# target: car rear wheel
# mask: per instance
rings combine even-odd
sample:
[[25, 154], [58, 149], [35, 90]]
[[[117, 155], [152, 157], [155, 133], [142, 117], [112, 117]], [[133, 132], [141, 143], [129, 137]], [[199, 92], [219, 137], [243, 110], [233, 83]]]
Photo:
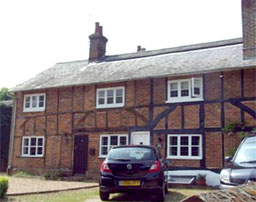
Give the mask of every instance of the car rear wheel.
[[160, 189], [156, 195], [156, 201], [164, 201], [165, 199], [165, 188], [164, 186], [161, 190]]
[[100, 191], [100, 199], [103, 201], [107, 201], [109, 198], [109, 193]]

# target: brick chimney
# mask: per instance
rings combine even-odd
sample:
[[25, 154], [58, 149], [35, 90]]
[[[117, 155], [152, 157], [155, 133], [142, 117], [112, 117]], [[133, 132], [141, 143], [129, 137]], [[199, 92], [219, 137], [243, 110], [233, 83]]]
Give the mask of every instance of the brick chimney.
[[256, 0], [242, 0], [242, 14], [243, 34], [243, 53], [244, 59], [251, 59], [255, 58], [256, 60]]
[[99, 22], [96, 22], [95, 25], [95, 33], [89, 36], [90, 42], [89, 58], [89, 62], [93, 62], [102, 60], [104, 58], [106, 50], [106, 44], [108, 40], [107, 38], [103, 36], [103, 33], [102, 26], [100, 26]]

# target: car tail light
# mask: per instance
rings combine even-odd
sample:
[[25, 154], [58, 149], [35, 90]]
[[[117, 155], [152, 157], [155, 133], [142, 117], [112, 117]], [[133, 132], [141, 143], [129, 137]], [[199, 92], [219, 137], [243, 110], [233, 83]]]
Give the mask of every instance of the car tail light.
[[111, 173], [111, 171], [107, 163], [104, 161], [101, 166], [101, 172]]
[[157, 172], [160, 170], [161, 166], [160, 162], [159, 161], [155, 161], [152, 165], [148, 171], [148, 173], [152, 173]]

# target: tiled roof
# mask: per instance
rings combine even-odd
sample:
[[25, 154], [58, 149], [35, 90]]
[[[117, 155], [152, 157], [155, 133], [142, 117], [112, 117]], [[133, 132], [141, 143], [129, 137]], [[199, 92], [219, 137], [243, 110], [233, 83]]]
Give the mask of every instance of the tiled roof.
[[242, 39], [234, 39], [230, 40], [208, 43], [159, 50], [142, 52], [110, 56], [106, 56], [104, 61], [96, 63], [88, 63], [88, 60], [60, 63], [58, 63], [54, 66], [39, 74], [33, 78], [15, 87], [12, 91], [19, 91], [50, 88], [91, 84], [98, 83], [103, 83], [123, 81], [138, 79], [179, 75], [193, 74], [210, 72], [223, 71], [233, 69], [238, 69], [252, 67], [256, 67], [256, 60], [243, 60], [243, 53]]

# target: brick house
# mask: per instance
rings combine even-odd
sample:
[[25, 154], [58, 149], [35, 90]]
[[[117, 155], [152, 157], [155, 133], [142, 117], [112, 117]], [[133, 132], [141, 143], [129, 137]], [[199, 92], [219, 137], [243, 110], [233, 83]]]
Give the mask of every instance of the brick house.
[[[105, 55], [107, 38], [103, 36], [102, 27], [96, 22], [95, 34], [90, 35], [90, 54], [88, 60], [62, 63], [58, 63], [30, 80], [14, 88], [15, 96], [9, 160], [9, 171], [22, 170], [40, 173], [54, 171], [59, 171], [69, 175], [76, 174], [81, 174], [89, 178], [97, 178], [100, 165], [111, 147], [116, 145], [133, 144], [150, 144], [158, 147], [163, 157], [171, 160], [170, 168], [184, 168], [221, 169], [224, 164], [224, 158], [232, 149], [236, 148], [240, 141], [238, 134], [239, 130], [250, 131], [256, 125], [256, 20], [253, 12], [256, 8], [256, 2], [252, 0], [244, 0], [242, 4], [243, 16], [243, 38], [150, 51], [143, 51], [138, 46], [138, 52], [134, 53], [109, 56]], [[242, 128], [235, 129], [232, 134], [224, 133], [222, 129], [226, 126], [239, 122], [244, 124]]]

